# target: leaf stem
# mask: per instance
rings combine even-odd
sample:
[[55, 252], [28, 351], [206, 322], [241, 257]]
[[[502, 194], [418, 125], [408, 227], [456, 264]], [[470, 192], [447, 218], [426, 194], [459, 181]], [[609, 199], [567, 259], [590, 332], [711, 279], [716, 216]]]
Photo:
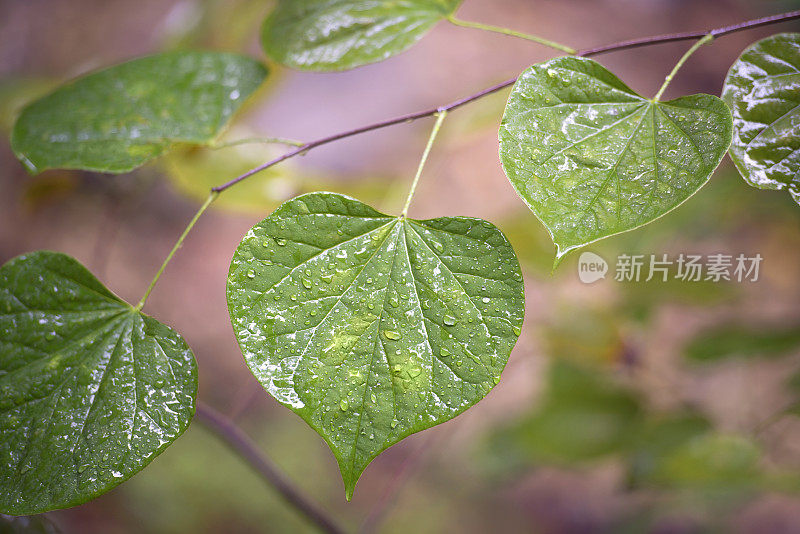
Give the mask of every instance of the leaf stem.
[[418, 167], [416, 174], [413, 181], [401, 215], [403, 217], [407, 216], [408, 211], [422, 173], [433, 145], [447, 114], [447, 110], [442, 110], [437, 113], [437, 119], [432, 130]]
[[666, 89], [671, 82], [678, 71], [691, 56], [702, 46], [714, 40], [714, 33], [708, 33], [696, 42], [680, 59], [669, 74], [666, 77], [664, 82], [653, 100], [658, 102]]
[[446, 19], [453, 24], [458, 26], [492, 32], [519, 38], [534, 42], [572, 55], [576, 53], [575, 49], [559, 43], [545, 39], [535, 35], [528, 34], [505, 28], [481, 23], [461, 20], [450, 14]]
[[221, 143], [214, 143], [210, 145], [210, 148], [214, 150], [237, 146], [247, 144], [279, 144], [288, 146], [299, 147], [305, 144], [301, 141], [278, 137], [250, 137]]
[[197, 420], [224, 442], [235, 453], [248, 464], [291, 505], [297, 509], [306, 518], [317, 525], [324, 532], [331, 534], [342, 534], [346, 532], [323, 510], [298, 489], [258, 447], [233, 421], [206, 405], [198, 401], [196, 413]]
[[202, 215], [216, 198], [219, 196], [219, 193], [212, 191], [185, 229], [155, 275], [138, 304], [133, 308], [139, 312], [143, 307], [150, 294], [170, 261], [176, 252], [182, 245], [184, 240]]

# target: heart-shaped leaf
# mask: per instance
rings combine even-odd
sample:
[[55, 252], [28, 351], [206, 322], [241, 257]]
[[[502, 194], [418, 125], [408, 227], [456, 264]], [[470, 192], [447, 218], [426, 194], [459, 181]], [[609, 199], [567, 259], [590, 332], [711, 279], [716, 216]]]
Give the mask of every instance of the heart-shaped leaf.
[[15, 124], [11, 140], [12, 148], [31, 173], [37, 173], [50, 168], [64, 168], [116, 173], [127, 172], [160, 155], [177, 143], [202, 145], [211, 142], [223, 129], [236, 110], [261, 85], [267, 74], [265, 67], [255, 60], [235, 54], [204, 52], [172, 52], [132, 60], [76, 79], [26, 107]]
[[227, 291], [232, 324], [248, 366], [271, 395], [298, 414], [327, 441], [338, 461], [349, 500], [361, 472], [380, 452], [409, 435], [449, 420], [476, 403], [495, 386], [519, 335], [524, 313], [524, 290], [517, 258], [503, 235], [490, 223], [473, 218], [451, 217], [421, 221], [385, 215], [349, 197], [330, 193], [311, 193], [289, 201], [249, 231], [237, 249], [230, 267]]
[[107, 290], [76, 260], [63, 254], [41, 251], [15, 258], [0, 268], [0, 512], [16, 515], [28, 515], [83, 503], [115, 487], [148, 464], [186, 429], [194, 413], [197, 378], [195, 358], [183, 339], [171, 329], [137, 311]]
[[280, 0], [278, 6], [265, 22], [262, 32], [262, 45], [268, 56], [280, 63], [298, 69], [317, 71], [345, 70], [366, 64], [382, 61], [407, 49], [421, 39], [435, 24], [453, 14], [461, 0], [348, 0]]
[[722, 97], [732, 110], [734, 122], [734, 134], [730, 152], [735, 165], [747, 182], [761, 189], [788, 190], [796, 202], [800, 205], [800, 33], [790, 33], [771, 36], [756, 43], [745, 51], [732, 66], [725, 81]]
[[682, 203], [706, 183], [726, 152], [731, 141], [732, 119], [727, 107], [719, 98], [702, 94], [687, 96], [666, 102], [658, 102], [639, 96], [601, 65], [589, 59], [574, 57], [563, 57], [531, 67], [521, 75], [510, 96], [500, 130], [500, 155], [505, 172], [517, 192], [549, 230], [556, 245], [559, 258], [571, 250], [600, 239], [636, 228], [657, 219]]

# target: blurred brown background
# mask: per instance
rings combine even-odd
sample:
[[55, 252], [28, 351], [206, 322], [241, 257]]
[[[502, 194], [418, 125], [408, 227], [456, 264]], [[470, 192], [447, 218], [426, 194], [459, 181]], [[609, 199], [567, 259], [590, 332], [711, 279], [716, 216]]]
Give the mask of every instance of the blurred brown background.
[[[384, 453], [366, 470], [351, 504], [346, 504], [336, 463], [320, 438], [298, 418], [272, 401], [246, 369], [232, 334], [225, 301], [226, 268], [242, 235], [282, 201], [305, 191], [321, 189], [347, 193], [390, 213], [400, 208], [430, 128], [427, 120], [382, 130], [323, 147], [232, 190], [199, 223], [162, 278], [145, 311], [182, 333], [194, 350], [200, 366], [200, 398], [235, 419], [296, 482], [353, 531], [372, 513], [379, 532], [489, 532], [593, 533], [800, 532], [800, 420], [783, 413], [800, 395], [800, 312], [800, 208], [786, 195], [748, 188], [726, 160], [709, 185], [684, 206], [650, 226], [590, 247], [612, 263], [618, 254], [759, 253], [764, 257], [759, 283], [619, 283], [611, 278], [590, 286], [579, 283], [574, 256], [550, 275], [553, 248], [540, 224], [514, 194], [498, 163], [496, 134], [507, 91], [453, 113], [446, 122], [412, 207], [412, 216], [470, 215], [495, 221], [515, 246], [527, 280], [526, 326], [499, 385], [483, 402], [451, 422], [410, 438]], [[244, 52], [261, 58], [257, 29], [272, 4], [266, 0], [0, 0], [0, 258], [0, 262], [36, 248], [73, 254], [123, 299], [135, 303], [208, 189], [269, 158], [280, 148], [251, 146], [215, 152], [192, 151], [168, 157], [124, 177], [53, 171], [30, 178], [9, 151], [7, 133], [20, 106], [60, 81], [124, 59], [172, 48], [204, 48]], [[230, 139], [259, 135], [307, 140], [466, 96], [556, 54], [536, 44], [442, 24], [411, 51], [379, 64], [337, 74], [298, 73], [274, 67], [269, 84], [230, 129]], [[139, 475], [91, 504], [49, 515], [66, 533], [309, 532], [311, 527], [199, 425], [195, 425]], [[538, 34], [579, 48], [658, 33], [707, 29], [800, 7], [797, 1], [714, 0], [465, 0], [458, 16]], [[790, 23], [734, 34], [701, 49], [682, 70], [666, 96], [697, 92], [719, 94], [727, 69], [746, 46], [769, 33], [800, 30], [800, 24]], [[597, 58], [641, 94], [652, 95], [689, 43], [676, 43], [608, 54]]]

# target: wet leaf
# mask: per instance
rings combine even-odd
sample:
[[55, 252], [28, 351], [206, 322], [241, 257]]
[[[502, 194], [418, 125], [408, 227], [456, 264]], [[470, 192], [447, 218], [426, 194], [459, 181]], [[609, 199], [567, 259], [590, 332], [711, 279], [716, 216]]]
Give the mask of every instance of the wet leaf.
[[702, 94], [687, 96], [666, 102], [656, 102], [638, 95], [600, 64], [585, 58], [563, 57], [530, 67], [521, 75], [510, 96], [500, 130], [500, 153], [504, 170], [517, 192], [548, 229], [557, 247], [557, 256], [561, 257], [569, 251], [605, 237], [631, 230], [657, 219], [681, 204], [705, 184], [722, 159], [731, 141], [731, 116], [727, 107], [719, 98]]
[[249, 231], [236, 251], [230, 267], [227, 290], [230, 315], [241, 348], [250, 369], [272, 396], [299, 415], [327, 441], [339, 463], [348, 500], [362, 471], [381, 451], [411, 434], [451, 419], [483, 398], [497, 383], [521, 328], [524, 309], [523, 284], [518, 262], [505, 237], [488, 222], [460, 216], [421, 221], [385, 215], [351, 198], [331, 193], [313, 193], [291, 200]]
[[344, 70], [384, 60], [406, 50], [422, 38], [435, 24], [453, 14], [462, 0], [408, 0], [401, 2], [394, 0], [282, 0], [265, 22], [262, 32], [262, 45], [267, 54], [277, 62], [298, 69], [317, 71], [329, 71]]
[[193, 415], [197, 382], [196, 361], [183, 339], [168, 327], [138, 312], [110, 292], [73, 258], [62, 254], [41, 251], [17, 257], [0, 268], [0, 488], [0, 511], [14, 515], [27, 515], [81, 504], [111, 489], [143, 468], [185, 430]]
[[800, 204], [800, 117], [800, 33], [788, 33], [771, 36], [756, 43], [746, 50], [732, 66], [726, 78], [722, 97], [732, 110], [734, 122], [734, 135], [730, 152], [735, 165], [747, 182], [756, 188], [776, 190], [787, 190], [795, 201]]
[[782, 329], [758, 329], [739, 324], [729, 324], [704, 331], [691, 340], [685, 351], [686, 358], [700, 362], [711, 362], [734, 358], [779, 357], [800, 349], [800, 329], [793, 327]]
[[13, 150], [30, 172], [37, 173], [50, 168], [68, 168], [114, 173], [127, 172], [162, 154], [177, 144], [207, 145], [220, 133], [234, 113], [267, 76], [266, 68], [253, 59], [233, 54], [205, 52], [174, 52], [140, 58], [89, 74], [66, 84], [26, 107], [15, 124], [11, 140]]

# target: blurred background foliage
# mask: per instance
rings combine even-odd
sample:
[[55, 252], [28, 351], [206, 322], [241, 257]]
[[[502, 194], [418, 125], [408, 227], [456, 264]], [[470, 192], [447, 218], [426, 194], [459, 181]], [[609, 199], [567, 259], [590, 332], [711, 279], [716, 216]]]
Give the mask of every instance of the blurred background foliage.
[[[491, 219], [510, 238], [526, 274], [527, 308], [524, 332], [498, 387], [483, 402], [453, 422], [412, 437], [386, 452], [367, 470], [352, 503], [346, 505], [334, 459], [315, 433], [268, 397], [245, 368], [229, 327], [223, 285], [232, 252], [245, 231], [286, 199], [311, 190], [347, 193], [390, 213], [399, 210], [430, 125], [400, 126], [338, 143], [276, 167], [227, 192], [189, 238], [151, 299], [147, 311], [184, 334], [200, 361], [201, 399], [236, 419], [290, 477], [348, 527], [366, 532], [749, 532], [800, 533], [800, 210], [786, 195], [749, 189], [726, 160], [709, 185], [679, 209], [653, 224], [588, 247], [612, 265], [605, 279], [588, 286], [578, 281], [576, 254], [551, 273], [554, 248], [544, 228], [514, 195], [498, 164], [496, 131], [506, 96], [503, 92], [450, 115], [412, 210], [412, 216], [469, 215]], [[278, 144], [250, 144], [218, 149], [185, 149], [123, 177], [53, 170], [32, 179], [13, 158], [5, 138], [0, 147], [0, 260], [44, 247], [74, 254], [122, 297], [134, 302], [207, 190], [286, 150]], [[7, 134], [18, 109], [59, 82], [96, 67], [167, 48], [207, 48], [260, 54], [257, 43], [258, 26], [272, 4], [264, 0], [76, 0], [69, 2], [0, 0], [0, 130]], [[273, 65], [270, 80], [219, 142], [258, 136], [286, 136], [306, 140], [460, 97], [553, 55], [533, 44], [442, 26], [413, 50], [387, 62], [340, 74], [293, 73]], [[65, 533], [311, 532], [309, 525], [202, 427], [196, 425], [138, 476], [88, 505], [30, 520], [0, 519], [0, 532], [53, 532], [53, 522]], [[580, 47], [650, 34], [708, 28], [800, 7], [797, 1], [584, 0], [496, 1], [464, 0], [463, 17], [538, 33]], [[764, 258], [758, 282], [615, 282], [613, 268], [619, 254], [761, 254]], [[700, 91], [718, 94], [727, 68], [746, 45], [769, 33], [800, 30], [796, 23], [723, 38], [695, 55], [669, 90], [675, 95]], [[676, 43], [598, 58], [640, 92], [653, 92], [686, 45]]]

